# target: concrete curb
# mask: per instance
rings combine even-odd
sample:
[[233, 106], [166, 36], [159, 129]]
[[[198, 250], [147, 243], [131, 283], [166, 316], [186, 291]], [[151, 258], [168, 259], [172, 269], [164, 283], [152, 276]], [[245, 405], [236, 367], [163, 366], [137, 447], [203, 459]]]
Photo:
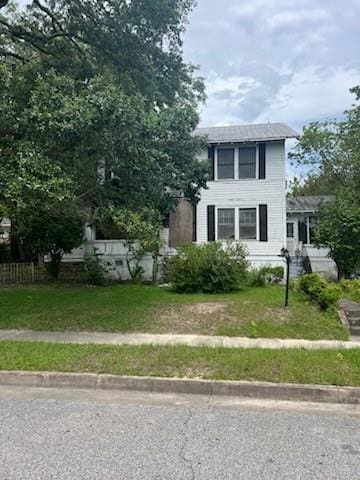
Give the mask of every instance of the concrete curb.
[[196, 394], [212, 396], [234, 396], [261, 399], [269, 399], [293, 401], [304, 401], [324, 403], [349, 404], [355, 405], [360, 404], [360, 387], [346, 387], [292, 384], [279, 384], [263, 382], [235, 381], [221, 381], [171, 378], [147, 377], [133, 377], [102, 374], [80, 373], [45, 372], [5, 371], [0, 371], [0, 385], [10, 386], [22, 386], [48, 388], [76, 388], [114, 390], [131, 390], [155, 393]]

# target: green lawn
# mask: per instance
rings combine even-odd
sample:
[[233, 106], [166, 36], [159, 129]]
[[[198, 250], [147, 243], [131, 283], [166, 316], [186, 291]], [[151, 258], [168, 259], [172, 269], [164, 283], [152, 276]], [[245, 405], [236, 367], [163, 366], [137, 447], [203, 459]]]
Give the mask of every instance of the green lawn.
[[107, 373], [120, 375], [151, 376], [189, 378], [260, 381], [295, 383], [309, 383], [327, 385], [345, 385], [360, 386], [360, 350], [350, 350], [342, 351], [293, 349], [289, 350], [229, 349], [221, 348], [167, 347], [143, 346], [138, 347], [120, 346], [71, 345], [15, 342], [0, 342], [0, 370], [54, 371]]
[[67, 330], [132, 332], [171, 333], [263, 337], [321, 339], [347, 339], [348, 335], [342, 326], [335, 311], [322, 312], [300, 293], [290, 292], [290, 310], [283, 309], [284, 288], [277, 286], [270, 286], [263, 288], [245, 288], [237, 293], [225, 295], [179, 295], [164, 288], [138, 285], [115, 285], [104, 287], [69, 286], [57, 284], [48, 286], [37, 286], [18, 288], [4, 288], [0, 290], [0, 328], [62, 331]]

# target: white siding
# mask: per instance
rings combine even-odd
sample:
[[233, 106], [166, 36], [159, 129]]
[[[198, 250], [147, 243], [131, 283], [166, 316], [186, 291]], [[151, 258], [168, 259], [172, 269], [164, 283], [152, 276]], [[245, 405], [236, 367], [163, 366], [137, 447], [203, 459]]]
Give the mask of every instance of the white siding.
[[[238, 238], [238, 208], [258, 208], [259, 204], [266, 204], [268, 208], [268, 242], [260, 242], [259, 240], [243, 241], [249, 251], [249, 259], [255, 264], [269, 263], [276, 264], [282, 264], [278, 256], [282, 247], [286, 246], [286, 203], [285, 180], [285, 146], [284, 142], [267, 143], [266, 152], [266, 179], [262, 180], [257, 179], [235, 180], [217, 180], [208, 183], [208, 189], [201, 192], [201, 200], [198, 205], [197, 214], [197, 243], [207, 242], [207, 205], [215, 205], [216, 209], [221, 208], [236, 208], [235, 225], [236, 238]], [[237, 149], [238, 145], [227, 145], [235, 148], [235, 166], [238, 161]], [[217, 152], [215, 152], [215, 165], [217, 158]], [[236, 177], [237, 165], [234, 172]]]

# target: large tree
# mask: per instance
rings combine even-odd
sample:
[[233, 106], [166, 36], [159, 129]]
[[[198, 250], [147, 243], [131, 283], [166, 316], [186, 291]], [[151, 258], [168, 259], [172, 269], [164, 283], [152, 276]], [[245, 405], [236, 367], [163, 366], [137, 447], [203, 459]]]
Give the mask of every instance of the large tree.
[[60, 263], [64, 253], [69, 253], [73, 249], [81, 245], [84, 235], [84, 220], [79, 211], [74, 210], [74, 186], [72, 180], [64, 175], [61, 169], [50, 162], [42, 154], [34, 152], [34, 146], [30, 144], [23, 144], [21, 152], [16, 153], [11, 164], [0, 164], [0, 197], [3, 208], [3, 214], [10, 218], [12, 222], [12, 250], [17, 252], [17, 256], [22, 260], [32, 259], [38, 255], [50, 255], [49, 270], [54, 277], [58, 276]]
[[93, 212], [105, 210], [108, 205], [139, 211], [145, 206], [165, 215], [174, 207], [175, 199], [173, 192], [184, 195], [195, 203], [200, 189], [206, 185], [207, 166], [196, 158], [204, 142], [192, 134], [198, 121], [198, 105], [204, 98], [203, 81], [196, 76], [194, 67], [184, 63], [182, 56], [182, 36], [187, 16], [193, 5], [193, 0], [109, 0], [105, 2], [92, 0], [35, 0], [21, 12], [11, 5], [0, 12], [0, 113], [2, 120], [0, 127], [0, 156], [6, 172], [26, 143], [27, 149], [40, 154], [72, 180], [74, 187], [74, 208], [86, 211], [90, 217]]
[[315, 245], [319, 247], [326, 246], [329, 250], [329, 257], [333, 259], [338, 269], [338, 279], [348, 276], [356, 271], [360, 266], [360, 203], [358, 194], [354, 194], [348, 190], [344, 189], [337, 192], [334, 201], [325, 204], [319, 212], [318, 227], [315, 237]]
[[289, 156], [293, 162], [306, 168], [308, 175], [304, 184], [313, 192], [317, 183], [320, 192], [332, 193], [345, 187], [351, 187], [357, 192], [360, 188], [360, 87], [355, 87], [350, 90], [355, 96], [355, 102], [350, 110], [345, 111], [343, 118], [319, 122], [312, 122], [305, 128], [299, 141]]
[[350, 91], [355, 94], [356, 101], [350, 110], [346, 111], [342, 119], [323, 122], [315, 122], [306, 127], [302, 136], [295, 149], [290, 155], [293, 161], [308, 169], [309, 174], [303, 185], [296, 182], [292, 184], [291, 191], [292, 195], [307, 194], [317, 195], [326, 194], [335, 195], [335, 201], [324, 204], [319, 213], [319, 225], [316, 240], [317, 246], [326, 246], [329, 250], [329, 255], [338, 266], [339, 278], [350, 273], [360, 266], [359, 236], [360, 232], [360, 107], [360, 87], [355, 87]]

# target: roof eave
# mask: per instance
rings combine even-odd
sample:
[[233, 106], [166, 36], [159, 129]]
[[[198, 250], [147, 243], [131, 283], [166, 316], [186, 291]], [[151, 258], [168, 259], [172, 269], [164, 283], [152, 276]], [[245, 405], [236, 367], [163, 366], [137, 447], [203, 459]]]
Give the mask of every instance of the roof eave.
[[261, 138], [237, 139], [215, 140], [208, 140], [209, 145], [210, 144], [225, 144], [242, 143], [267, 142], [284, 141], [290, 139], [298, 139], [301, 137], [297, 136], [281, 136], [283, 137]]

